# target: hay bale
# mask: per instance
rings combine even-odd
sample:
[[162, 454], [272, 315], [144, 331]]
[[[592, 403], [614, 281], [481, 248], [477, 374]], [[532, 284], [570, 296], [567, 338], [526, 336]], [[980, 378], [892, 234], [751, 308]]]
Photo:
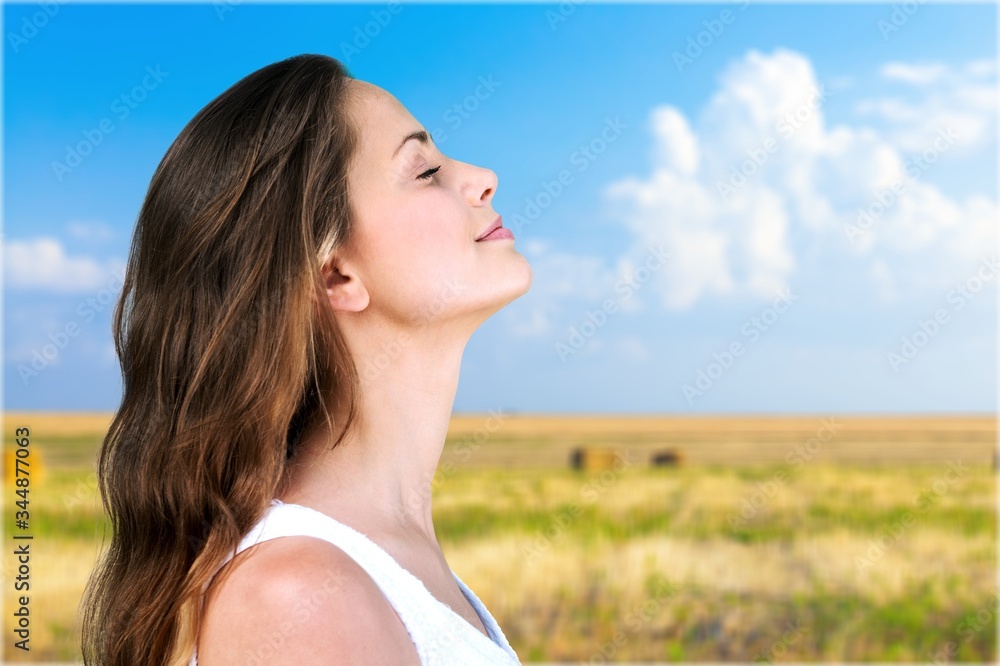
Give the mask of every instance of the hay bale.
[[683, 455], [680, 451], [673, 449], [653, 452], [650, 461], [651, 466], [679, 466], [683, 461]]
[[615, 467], [619, 457], [617, 450], [613, 449], [609, 449], [588, 447], [579, 447], [572, 450], [570, 460], [570, 464], [572, 468], [589, 472], [600, 471], [616, 468]]

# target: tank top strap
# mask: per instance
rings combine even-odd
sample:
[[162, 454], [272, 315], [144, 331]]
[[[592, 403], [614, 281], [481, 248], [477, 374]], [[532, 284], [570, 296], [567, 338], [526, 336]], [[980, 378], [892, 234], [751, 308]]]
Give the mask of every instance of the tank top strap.
[[[496, 621], [471, 589], [452, 571], [453, 576], [462, 592], [476, 611], [488, 632], [488, 637], [459, 616], [455, 611], [432, 595], [420, 579], [404, 568], [385, 550], [362, 533], [317, 510], [299, 504], [286, 504], [275, 497], [262, 519], [244, 536], [234, 553], [230, 552], [220, 565], [219, 569], [237, 554], [263, 541], [286, 536], [310, 536], [329, 542], [344, 551], [373, 579], [400, 618], [415, 645], [421, 664], [432, 666], [475, 663], [508, 666], [521, 664]], [[190, 660], [190, 666], [197, 666], [197, 647]]]
[[[362, 533], [317, 510], [302, 505], [285, 503], [277, 499], [273, 499], [266, 519], [259, 522], [241, 541], [237, 553], [263, 541], [286, 536], [308, 536], [321, 539], [340, 548], [364, 569], [382, 591], [408, 630], [419, 652], [427, 642], [422, 591], [427, 590], [414, 584], [419, 583], [419, 579], [408, 577], [408, 572], [383, 549]], [[421, 654], [422, 661], [426, 658]]]

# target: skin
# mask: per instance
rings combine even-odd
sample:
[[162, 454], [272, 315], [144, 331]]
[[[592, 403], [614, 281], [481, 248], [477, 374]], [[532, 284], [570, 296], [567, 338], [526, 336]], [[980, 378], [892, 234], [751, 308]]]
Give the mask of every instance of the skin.
[[[392, 154], [405, 136], [423, 128], [398, 100], [378, 86], [352, 79], [349, 112], [362, 137], [349, 173], [349, 186], [357, 218], [352, 242], [338, 250], [324, 271], [330, 305], [361, 374], [360, 419], [341, 445], [330, 449], [336, 434], [321, 429], [306, 436], [291, 463], [282, 501], [310, 506], [365, 534], [426, 585], [428, 591], [484, 634], [486, 630], [455, 582], [435, 533], [431, 508], [431, 488], [449, 425], [464, 347], [479, 324], [529, 289], [533, 273], [512, 240], [475, 241], [498, 216], [491, 203], [498, 183], [493, 171], [447, 158], [429, 141], [408, 140], [394, 158]], [[419, 664], [415, 648], [399, 617], [366, 571], [336, 546], [312, 537], [282, 537], [248, 548], [222, 570], [206, 596], [199, 650], [199, 666], [243, 665], [254, 651], [267, 664]], [[280, 637], [280, 649], [268, 650], [268, 635]], [[417, 177], [438, 165], [442, 168], [428, 180]], [[343, 411], [334, 407], [335, 423], [342, 423]], [[334, 592], [315, 596], [326, 585]]]

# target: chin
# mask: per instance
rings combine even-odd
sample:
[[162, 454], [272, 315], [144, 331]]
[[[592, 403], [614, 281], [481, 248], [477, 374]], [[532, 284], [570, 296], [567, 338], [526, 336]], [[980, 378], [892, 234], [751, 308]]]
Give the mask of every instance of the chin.
[[487, 319], [504, 307], [516, 300], [527, 292], [532, 282], [532, 271], [525, 260], [523, 269], [505, 275], [502, 285], [494, 282], [491, 289], [484, 293], [484, 298], [481, 302], [479, 309], [483, 316], [483, 320]]
[[507, 296], [500, 307], [515, 300], [526, 293], [530, 288], [533, 281], [533, 273], [530, 265], [526, 259], [519, 252], [515, 261], [512, 261], [510, 267], [505, 267], [503, 279], [504, 287], [503, 291]]
[[519, 293], [514, 297], [516, 298], [526, 293], [530, 288], [533, 282], [533, 272], [530, 265], [527, 260], [523, 255], [519, 255], [521, 258], [521, 263], [523, 264], [522, 279], [523, 286]]

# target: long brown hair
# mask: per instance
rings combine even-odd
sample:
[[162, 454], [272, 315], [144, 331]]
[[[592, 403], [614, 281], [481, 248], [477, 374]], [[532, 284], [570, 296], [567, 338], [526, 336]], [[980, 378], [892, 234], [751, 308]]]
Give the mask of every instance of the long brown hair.
[[332, 413], [348, 413], [334, 446], [341, 443], [357, 411], [358, 374], [327, 301], [322, 269], [334, 250], [348, 240], [353, 227], [346, 177], [358, 140], [348, 109], [350, 75], [342, 63], [328, 56], [305, 54], [268, 65], [244, 77], [204, 107], [180, 132], [156, 169], [140, 211], [132, 239], [122, 293], [114, 312], [113, 333], [123, 377], [123, 396], [97, 457], [99, 488], [112, 533], [109, 547], [90, 577], [82, 601], [82, 649], [85, 663], [112, 666], [187, 665], [199, 629], [203, 587], [284, 486], [286, 464], [300, 438], [324, 422], [335, 433]]

